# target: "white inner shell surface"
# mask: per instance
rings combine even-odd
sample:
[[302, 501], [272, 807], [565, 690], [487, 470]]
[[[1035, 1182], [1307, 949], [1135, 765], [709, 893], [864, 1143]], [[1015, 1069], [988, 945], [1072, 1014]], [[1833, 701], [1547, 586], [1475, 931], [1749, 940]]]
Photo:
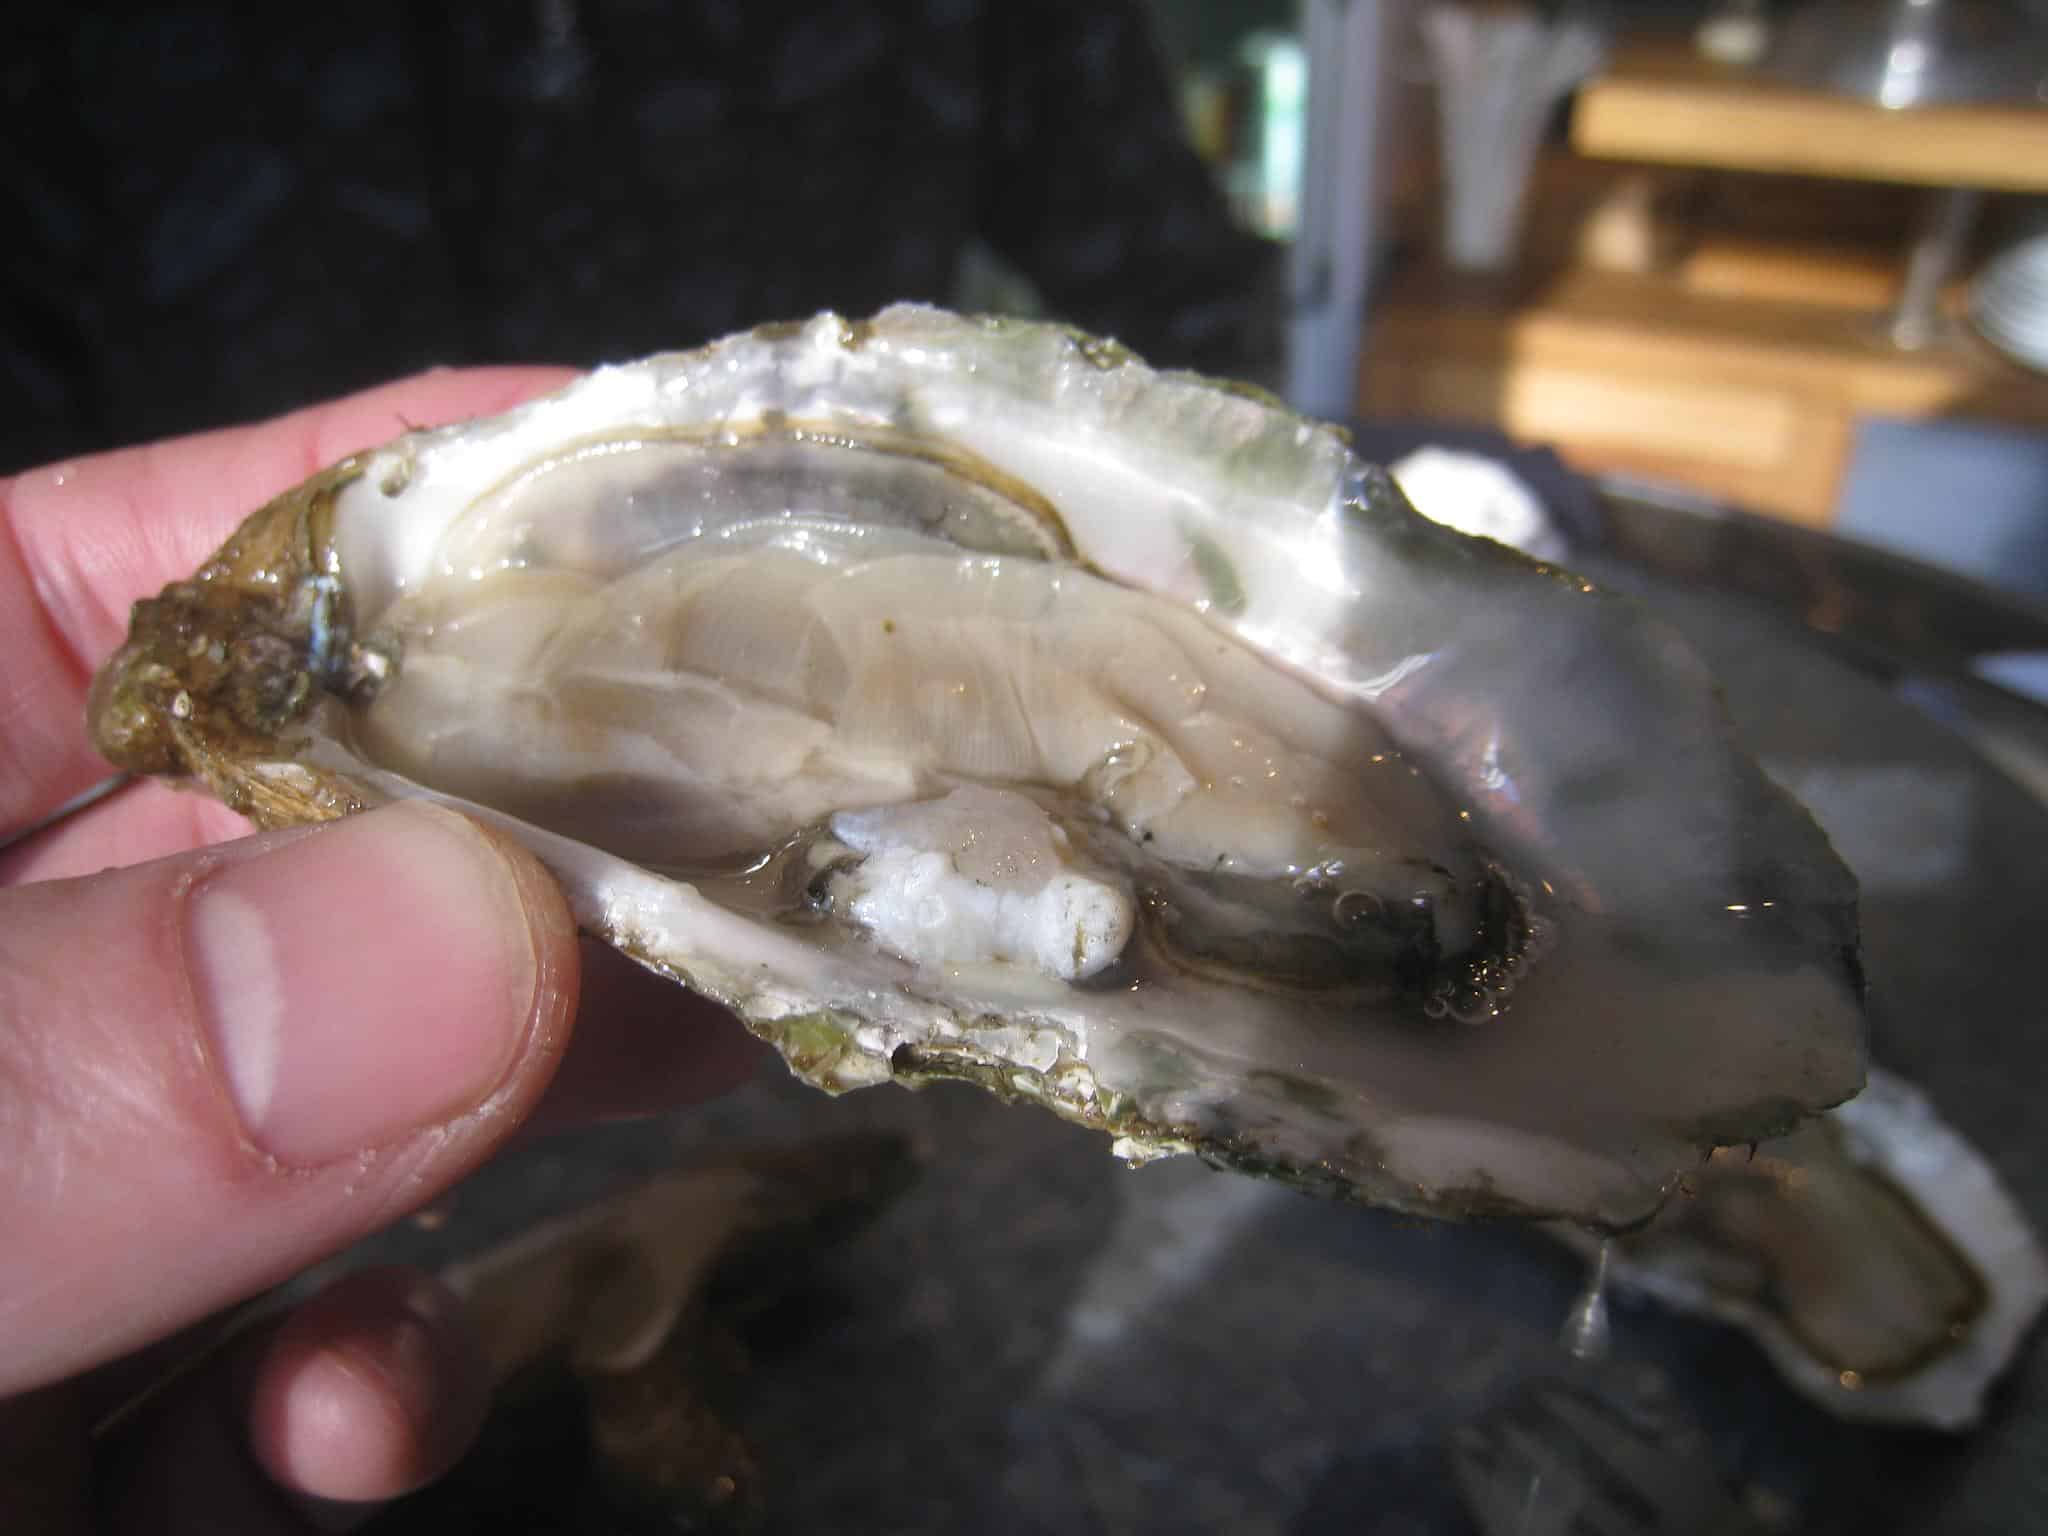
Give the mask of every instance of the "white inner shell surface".
[[[1789, 814], [1670, 679], [1697, 686], [1690, 662], [1616, 604], [1382, 507], [1338, 438], [1251, 398], [1092, 356], [1058, 331], [1005, 332], [906, 308], [854, 336], [839, 320], [602, 373], [496, 422], [417, 436], [377, 455], [336, 503], [333, 540], [360, 638], [392, 659], [392, 678], [323, 750], [386, 793], [432, 793], [510, 824], [558, 870], [584, 923], [717, 995], [759, 1024], [821, 1013], [843, 1021], [857, 1049], [816, 1075], [831, 1088], [881, 1080], [905, 1044], [1015, 1068], [1013, 1087], [1138, 1124], [1137, 1148], [1209, 1141], [1419, 1209], [1460, 1202], [1633, 1221], [1720, 1126], [1846, 1097], [1861, 1074], [1856, 1003], [1830, 948], [1771, 914], [1847, 899], [1846, 880], [1804, 818], [1760, 854], [1747, 817]], [[1499, 861], [1547, 935], [1498, 1019], [1468, 1027], [1345, 991], [1295, 993], [1162, 963], [1135, 940], [1146, 869], [1160, 867], [1431, 901], [1447, 943], [1476, 932], [1472, 878]], [[747, 874], [799, 834], [834, 915], [809, 929], [763, 910]]]

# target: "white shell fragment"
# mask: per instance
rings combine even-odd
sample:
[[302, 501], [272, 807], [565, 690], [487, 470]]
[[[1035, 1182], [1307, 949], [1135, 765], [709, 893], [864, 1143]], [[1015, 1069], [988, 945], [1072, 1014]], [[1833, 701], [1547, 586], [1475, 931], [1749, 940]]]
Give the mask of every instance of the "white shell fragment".
[[[142, 771], [194, 774], [262, 820], [311, 820], [402, 795], [431, 795], [511, 829], [553, 867], [586, 929], [733, 1008], [821, 1088], [961, 1077], [1109, 1131], [1132, 1159], [1175, 1151], [1423, 1212], [1564, 1215], [1611, 1227], [1642, 1220], [1708, 1147], [1775, 1134], [1857, 1090], [1863, 1071], [1853, 883], [1814, 824], [1738, 750], [1699, 664], [1641, 612], [1573, 577], [1427, 523], [1334, 432], [1250, 391], [1167, 373], [1068, 331], [899, 307], [861, 324], [826, 316], [599, 373], [499, 418], [410, 436], [338, 467], [260, 512], [206, 570], [147, 605], [95, 697], [101, 749]], [[162, 703], [174, 687], [197, 704], [173, 719]]]
[[1019, 794], [968, 784], [938, 800], [835, 814], [829, 823], [834, 838], [864, 857], [832, 882], [834, 895], [846, 903], [846, 914], [891, 952], [922, 967], [1021, 963], [1069, 983], [1091, 977], [1119, 958], [1135, 933], [1137, 912], [1129, 891], [1110, 872], [1075, 869], [1067, 835], [1034, 802]]

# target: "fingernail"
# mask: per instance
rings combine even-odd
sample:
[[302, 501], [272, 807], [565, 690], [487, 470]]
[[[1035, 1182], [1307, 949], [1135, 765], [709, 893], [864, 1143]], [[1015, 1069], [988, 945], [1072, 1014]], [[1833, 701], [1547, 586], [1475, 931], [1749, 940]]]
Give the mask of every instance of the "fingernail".
[[287, 1165], [313, 1166], [388, 1145], [419, 1129], [458, 1117], [485, 1101], [505, 1078], [517, 1056], [532, 1016], [538, 971], [532, 929], [513, 867], [482, 831], [453, 812], [406, 802], [362, 815], [213, 871], [191, 894], [187, 928], [188, 966], [227, 1090], [249, 1141]]

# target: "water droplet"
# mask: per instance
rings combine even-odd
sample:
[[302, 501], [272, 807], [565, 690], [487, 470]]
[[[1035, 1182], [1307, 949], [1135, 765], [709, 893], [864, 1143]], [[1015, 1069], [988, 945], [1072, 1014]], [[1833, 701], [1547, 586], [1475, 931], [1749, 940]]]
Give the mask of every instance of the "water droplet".
[[1560, 1335], [1560, 1343], [1574, 1359], [1585, 1361], [1604, 1359], [1610, 1351], [1612, 1331], [1605, 1290], [1612, 1245], [1611, 1239], [1601, 1243], [1585, 1284], [1568, 1313]]

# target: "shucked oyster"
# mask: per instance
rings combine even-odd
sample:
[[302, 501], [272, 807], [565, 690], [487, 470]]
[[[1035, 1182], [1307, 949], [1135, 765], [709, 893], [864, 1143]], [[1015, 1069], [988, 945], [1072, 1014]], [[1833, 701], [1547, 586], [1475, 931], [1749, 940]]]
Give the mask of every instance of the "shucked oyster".
[[1127, 1157], [1184, 1151], [1422, 1211], [1560, 1213], [1611, 1226], [1641, 1220], [1705, 1147], [1766, 1136], [1856, 1091], [1862, 1074], [1852, 882], [1813, 823], [1734, 747], [1705, 675], [1671, 635], [1575, 578], [1423, 522], [1341, 437], [1249, 392], [1150, 370], [1121, 350], [1062, 331], [899, 307], [861, 325], [829, 316], [591, 375], [544, 402], [358, 455], [259, 511], [198, 576], [137, 607], [133, 637], [100, 680], [93, 728], [110, 758], [142, 771], [193, 775], [263, 823], [329, 818], [393, 796], [429, 794], [509, 826], [559, 873], [581, 923], [634, 957], [730, 1005], [819, 1087], [962, 1077], [1112, 1132]]
[[[1873, 1066], [1867, 1089], [1843, 1107], [1761, 1147], [1723, 1149], [1690, 1179], [1689, 1198], [1671, 1201], [1653, 1222], [1613, 1242], [1611, 1271], [1621, 1288], [1732, 1322], [1752, 1334], [1790, 1385], [1844, 1418], [1964, 1429], [1979, 1420], [1990, 1384], [2005, 1370], [2048, 1301], [2048, 1254], [1990, 1165], [1908, 1083]], [[1584, 1250], [1598, 1241], [1564, 1225], [1558, 1235]]]

